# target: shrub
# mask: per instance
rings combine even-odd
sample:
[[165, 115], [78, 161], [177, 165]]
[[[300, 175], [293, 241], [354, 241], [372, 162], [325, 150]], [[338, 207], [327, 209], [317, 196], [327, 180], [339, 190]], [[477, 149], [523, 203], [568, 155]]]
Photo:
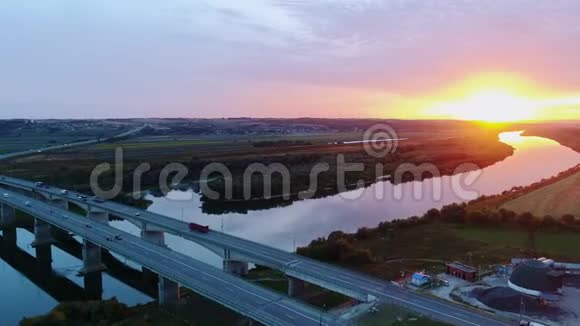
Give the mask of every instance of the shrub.
[[575, 217], [572, 215], [570, 214], [566, 214], [561, 217], [563, 218], [561, 218], [564, 223], [568, 225], [573, 225], [575, 222]]
[[437, 209], [429, 209], [431, 210], [427, 211], [423, 217], [424, 218], [430, 220], [436, 220], [440, 218], [441, 216], [440, 211]]
[[545, 215], [542, 220], [542, 225], [546, 227], [550, 227], [558, 225], [558, 222], [553, 216], [549, 215]]
[[444, 206], [441, 210], [440, 215], [441, 213], [441, 218], [446, 221], [458, 223], [459, 222], [463, 222], [465, 219], [466, 214], [466, 210], [464, 206], [463, 205], [455, 204], [455, 203], [450, 205]]
[[535, 223], [534, 222], [535, 218], [532, 213], [528, 212], [526, 212], [521, 214], [517, 217], [517, 219], [518, 223], [523, 226], [528, 227]]

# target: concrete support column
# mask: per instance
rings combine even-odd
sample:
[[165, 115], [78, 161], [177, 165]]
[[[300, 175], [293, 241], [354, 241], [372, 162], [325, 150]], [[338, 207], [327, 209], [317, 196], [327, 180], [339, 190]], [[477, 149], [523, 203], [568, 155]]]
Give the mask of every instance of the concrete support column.
[[109, 220], [109, 214], [106, 212], [98, 211], [94, 211], [90, 209], [90, 206], [88, 211], [86, 217], [93, 221], [99, 222], [104, 224], [108, 224]]
[[303, 291], [305, 287], [305, 282], [299, 279], [289, 276], [288, 277], [288, 296], [290, 297], [299, 296]]
[[229, 260], [225, 259], [223, 263], [223, 270], [226, 272], [243, 276], [248, 274], [248, 262], [239, 261], [233, 260]]
[[[79, 272], [80, 275], [85, 275], [102, 271], [106, 269], [106, 266], [102, 262], [102, 251], [100, 246], [96, 244], [90, 242], [86, 240], [83, 240], [83, 246], [82, 250], [83, 258], [83, 266]], [[105, 224], [108, 224], [108, 213], [100, 211], [93, 211], [89, 209], [88, 213], [87, 211], [87, 216], [90, 220]]]
[[[166, 247], [165, 240], [165, 233], [161, 231], [148, 231], [146, 225], [143, 226], [141, 233], [141, 238], [149, 242], [162, 247]], [[156, 272], [151, 271], [144, 266], [142, 269], [144, 280], [146, 284], [152, 284], [159, 283], [159, 278]]]
[[51, 271], [52, 261], [52, 248], [50, 244], [44, 244], [35, 247], [36, 255], [36, 257], [38, 264], [43, 271]]
[[85, 275], [84, 278], [84, 288], [87, 295], [87, 299], [92, 300], [101, 300], [102, 298], [103, 289], [102, 276], [102, 272], [93, 272]]
[[32, 247], [36, 247], [54, 243], [55, 241], [52, 235], [51, 225], [35, 217], [34, 224], [34, 231], [35, 239], [32, 244]]
[[159, 246], [165, 247], [165, 236], [164, 232], [160, 231], [150, 231], [142, 230], [141, 233], [141, 238], [151, 243], [155, 244]]
[[59, 208], [67, 210], [69, 209], [68, 201], [64, 199], [58, 198], [51, 198], [53, 199], [49, 199], [50, 204]]
[[177, 283], [170, 280], [160, 275], [159, 274], [158, 291], [158, 300], [160, 304], [165, 304], [169, 303], [174, 302], [180, 299], [179, 286]]
[[3, 242], [4, 245], [13, 248], [17, 246], [17, 235], [16, 228], [14, 227], [8, 227], [10, 228], [5, 228], [2, 230]]
[[157, 273], [148, 269], [144, 267], [142, 267], [142, 279], [143, 283], [147, 286], [155, 287], [158, 285], [159, 281], [159, 277]]
[[107, 268], [105, 266], [102, 262], [101, 251], [101, 247], [86, 240], [83, 240], [82, 257], [83, 255], [83, 266], [79, 273], [81, 275], [85, 275], [90, 273], [102, 271]]
[[11, 225], [15, 223], [16, 215], [15, 209], [12, 207], [8, 205], [4, 204], [0, 204], [0, 226], [7, 226]]

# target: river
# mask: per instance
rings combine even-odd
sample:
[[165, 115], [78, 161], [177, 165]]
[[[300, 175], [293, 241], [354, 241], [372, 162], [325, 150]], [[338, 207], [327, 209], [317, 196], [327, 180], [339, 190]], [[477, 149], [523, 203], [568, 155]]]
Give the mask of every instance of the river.
[[[481, 195], [497, 194], [516, 186], [524, 186], [555, 175], [580, 163], [580, 154], [551, 140], [545, 138], [522, 136], [520, 131], [500, 134], [500, 140], [514, 147], [514, 154], [502, 161], [480, 170], [396, 185], [388, 181], [381, 181], [369, 187], [324, 198], [298, 201], [288, 206], [239, 214], [210, 215], [202, 213], [200, 195], [191, 190], [182, 191], [174, 190], [164, 197], [147, 196], [153, 203], [148, 210], [179, 219], [208, 225], [214, 229], [290, 251], [294, 250], [296, 246], [305, 245], [315, 238], [325, 236], [334, 230], [353, 231], [363, 226], [372, 227], [382, 221], [422, 214], [431, 208], [475, 198]], [[22, 317], [46, 313], [58, 303], [54, 299], [4, 261], [0, 259], [0, 278], [2, 286], [0, 293], [0, 325], [15, 325]], [[127, 304], [146, 303], [151, 298], [104, 274], [103, 298], [115, 296]], [[222, 260], [204, 248], [174, 236], [168, 235], [166, 241], [170, 248], [197, 258], [220, 268]], [[82, 279], [75, 275], [81, 264], [79, 260], [53, 247], [53, 270], [82, 286]], [[18, 247], [34, 257], [34, 250], [28, 247], [33, 237], [28, 231], [18, 229]], [[139, 234], [139, 229], [127, 222], [115, 221], [112, 225], [134, 234]]]

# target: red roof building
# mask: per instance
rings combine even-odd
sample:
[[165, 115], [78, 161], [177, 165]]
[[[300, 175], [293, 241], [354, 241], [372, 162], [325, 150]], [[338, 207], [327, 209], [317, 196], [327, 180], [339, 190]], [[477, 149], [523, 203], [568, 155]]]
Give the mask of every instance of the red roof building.
[[458, 262], [455, 262], [447, 264], [447, 274], [448, 274], [461, 279], [472, 282], [478, 279], [478, 273], [477, 269], [471, 266]]

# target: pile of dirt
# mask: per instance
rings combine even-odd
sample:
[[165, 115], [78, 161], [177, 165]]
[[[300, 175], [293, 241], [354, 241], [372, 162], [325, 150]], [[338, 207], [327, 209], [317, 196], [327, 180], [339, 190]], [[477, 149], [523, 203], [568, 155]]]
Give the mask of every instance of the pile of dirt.
[[534, 298], [526, 296], [522, 296], [519, 292], [507, 287], [494, 287], [490, 288], [477, 288], [472, 291], [471, 295], [486, 305], [497, 310], [506, 311], [519, 314], [522, 300], [523, 299], [524, 310], [527, 315], [540, 315], [546, 317], [561, 317], [567, 314], [564, 310], [554, 306], [543, 304], [538, 300]]

